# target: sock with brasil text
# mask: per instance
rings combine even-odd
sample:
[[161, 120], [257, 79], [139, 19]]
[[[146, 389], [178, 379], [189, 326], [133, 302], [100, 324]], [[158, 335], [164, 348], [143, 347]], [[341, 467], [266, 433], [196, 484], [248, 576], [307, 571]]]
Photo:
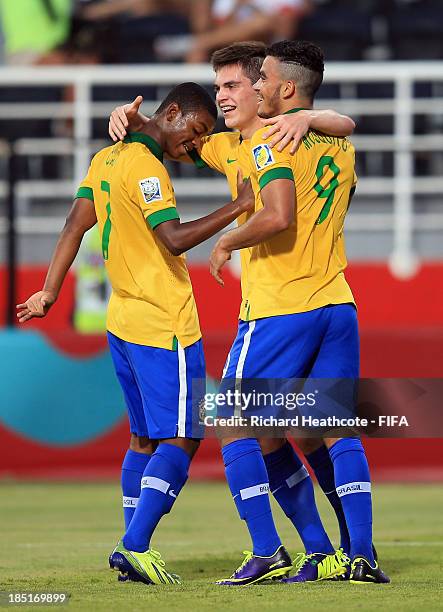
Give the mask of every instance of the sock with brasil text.
[[333, 553], [334, 549], [322, 524], [316, 505], [312, 481], [307, 470], [295, 452], [288, 440], [281, 448], [263, 456], [269, 478], [270, 490], [286, 515], [291, 521], [299, 533], [307, 554], [314, 553]]
[[341, 501], [350, 537], [350, 557], [363, 556], [373, 565], [375, 561], [372, 548], [372, 507], [370, 475], [367, 461], [361, 441], [355, 438], [343, 438], [332, 445], [329, 451], [334, 467], [336, 491]]
[[149, 548], [152, 535], [162, 516], [170, 511], [177, 496], [187, 480], [189, 467], [191, 459], [187, 453], [179, 447], [168, 443], [161, 443], [153, 454], [143, 474], [141, 482], [141, 491], [139, 500], [131, 522], [123, 538], [123, 544], [129, 551], [144, 552]]
[[141, 486], [141, 480], [145, 469], [152, 455], [134, 451], [128, 448], [122, 465], [121, 480], [121, 484], [123, 499], [123, 508], [125, 525], [125, 529], [128, 528], [136, 508], [140, 494]]
[[320, 448], [305, 456], [314, 472], [319, 485], [324, 493], [335, 512], [339, 526], [340, 534], [340, 546], [348, 556], [350, 552], [350, 539], [345, 517], [341, 501], [337, 494], [335, 486], [334, 467], [327, 447], [323, 444]]
[[223, 447], [222, 451], [227, 481], [238, 510], [241, 519], [245, 520], [252, 539], [254, 555], [263, 556], [272, 556], [281, 544], [280, 539], [275, 528], [270, 505], [268, 476], [259, 444], [256, 439], [245, 439], [232, 442]]

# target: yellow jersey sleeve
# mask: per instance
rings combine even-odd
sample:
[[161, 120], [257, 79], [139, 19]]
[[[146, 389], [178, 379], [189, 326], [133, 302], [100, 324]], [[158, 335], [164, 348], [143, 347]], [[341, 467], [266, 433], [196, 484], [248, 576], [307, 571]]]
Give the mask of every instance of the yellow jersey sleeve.
[[128, 193], [132, 201], [137, 203], [150, 227], [154, 229], [160, 224], [168, 220], [179, 219], [179, 215], [177, 211], [173, 189], [170, 178], [166, 169], [160, 161], [146, 156], [141, 156], [133, 162], [127, 176], [127, 185]]
[[223, 137], [225, 133], [220, 133], [218, 134], [213, 134], [202, 138], [202, 145], [200, 151], [195, 150], [189, 151], [189, 156], [194, 163], [199, 168], [209, 167], [221, 173], [225, 173], [222, 161]]
[[78, 188], [76, 193], [75, 198], [86, 198], [94, 202], [93, 187], [93, 168], [92, 170], [93, 163], [91, 162], [86, 176], [80, 184]]
[[267, 128], [262, 128], [253, 135], [251, 142], [250, 157], [253, 170], [257, 173], [258, 183], [261, 191], [269, 182], [278, 179], [288, 179], [294, 181], [293, 171], [291, 162], [292, 160], [288, 147], [281, 152], [271, 148], [263, 138], [263, 134]]

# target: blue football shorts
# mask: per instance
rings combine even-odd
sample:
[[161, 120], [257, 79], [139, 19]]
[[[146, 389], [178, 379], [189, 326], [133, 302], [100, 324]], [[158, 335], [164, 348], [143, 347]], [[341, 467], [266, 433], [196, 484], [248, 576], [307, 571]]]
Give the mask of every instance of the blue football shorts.
[[[238, 332], [226, 361], [220, 391], [224, 393], [235, 388], [243, 393], [257, 392], [278, 394], [291, 392], [316, 393], [331, 399], [326, 407], [324, 401], [321, 411], [328, 410], [335, 414], [342, 412], [347, 414], [354, 406], [356, 384], [359, 374], [359, 338], [356, 308], [353, 304], [330, 305], [307, 312], [269, 317], [246, 322], [239, 320]], [[282, 416], [282, 411], [271, 407], [265, 406], [242, 408], [244, 416], [252, 414]], [[306, 402], [298, 411], [302, 414], [313, 414], [310, 403]], [[224, 408], [217, 413], [227, 417], [231, 411]], [[293, 379], [308, 379], [302, 385], [293, 383]], [[238, 404], [234, 414], [240, 414]]]
[[121, 339], [108, 331], [109, 345], [116, 373], [124, 394], [129, 418], [131, 433], [152, 439], [169, 439], [179, 437], [201, 439], [204, 434], [204, 429], [199, 419], [199, 407], [203, 401], [205, 390], [205, 363], [202, 343], [202, 339], [183, 349], [178, 342], [177, 350], [170, 350], [132, 343]]

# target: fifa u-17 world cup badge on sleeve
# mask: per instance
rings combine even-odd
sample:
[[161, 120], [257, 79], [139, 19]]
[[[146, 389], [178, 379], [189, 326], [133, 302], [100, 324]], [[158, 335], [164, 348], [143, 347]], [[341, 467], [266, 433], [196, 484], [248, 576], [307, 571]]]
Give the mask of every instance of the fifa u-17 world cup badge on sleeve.
[[253, 148], [253, 153], [256, 166], [258, 171], [259, 171], [275, 163], [273, 155], [269, 145], [265, 144], [261, 144]]
[[161, 201], [162, 199], [160, 181], [158, 177], [151, 177], [143, 179], [138, 182], [145, 202], [148, 204], [155, 201]]

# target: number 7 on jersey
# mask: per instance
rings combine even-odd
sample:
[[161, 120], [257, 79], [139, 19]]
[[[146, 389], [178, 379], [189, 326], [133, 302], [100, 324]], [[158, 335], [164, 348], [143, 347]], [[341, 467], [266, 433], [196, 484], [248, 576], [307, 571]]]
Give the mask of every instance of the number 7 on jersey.
[[109, 182], [102, 180], [101, 183], [101, 190], [108, 194], [108, 200], [106, 204], [106, 210], [107, 216], [104, 224], [102, 238], [102, 253], [104, 260], [108, 260], [109, 254], [109, 243], [110, 235], [112, 227], [111, 218], [111, 205], [110, 186]]

